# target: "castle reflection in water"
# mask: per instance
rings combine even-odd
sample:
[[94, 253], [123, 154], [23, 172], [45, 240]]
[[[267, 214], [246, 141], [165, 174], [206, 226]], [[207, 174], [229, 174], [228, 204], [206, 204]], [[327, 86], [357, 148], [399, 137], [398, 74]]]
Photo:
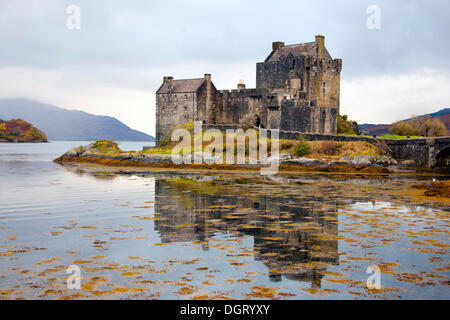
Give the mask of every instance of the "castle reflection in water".
[[298, 193], [274, 192], [270, 186], [260, 186], [256, 192], [250, 190], [246, 187], [220, 188], [216, 189], [188, 188], [176, 181], [155, 179], [155, 216], [159, 218], [154, 223], [163, 243], [178, 242], [197, 242], [202, 243], [203, 250], [208, 250], [211, 243], [211, 238], [220, 233], [231, 234], [236, 237], [252, 236], [254, 241], [253, 255], [255, 260], [261, 261], [269, 268], [269, 276], [272, 281], [281, 281], [283, 276], [289, 279], [310, 282], [315, 287], [320, 287], [323, 275], [319, 271], [326, 270], [327, 266], [339, 264], [338, 244], [337, 201], [320, 194], [320, 198], [305, 198], [300, 202]]

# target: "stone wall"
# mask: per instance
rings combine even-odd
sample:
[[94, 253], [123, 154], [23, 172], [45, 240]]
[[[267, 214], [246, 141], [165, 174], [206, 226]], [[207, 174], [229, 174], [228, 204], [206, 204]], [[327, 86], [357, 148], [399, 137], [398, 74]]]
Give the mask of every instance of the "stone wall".
[[410, 140], [387, 140], [385, 141], [388, 146], [392, 151], [393, 157], [398, 160], [414, 160], [416, 164], [421, 165], [428, 165], [428, 145], [426, 139], [412, 139]]
[[156, 113], [156, 145], [159, 145], [160, 141], [170, 134], [173, 127], [177, 124], [182, 124], [194, 119], [197, 112], [197, 95], [194, 93], [172, 93], [168, 94], [156, 94], [156, 106], [157, 104]]
[[[317, 134], [303, 133], [296, 131], [270, 130], [254, 128], [260, 130], [265, 130], [267, 133], [267, 137], [271, 138], [272, 134], [270, 133], [277, 131], [280, 139], [298, 140], [300, 135], [301, 135], [306, 139], [310, 141], [325, 141], [323, 140], [334, 141], [346, 142], [353, 141], [366, 141], [372, 143], [376, 143], [377, 139], [367, 137], [353, 136], [336, 135], [328, 134]], [[240, 128], [240, 125], [230, 124], [205, 124], [202, 126], [203, 130], [213, 129], [217, 129], [223, 131], [230, 129], [236, 130]]]
[[205, 82], [201, 85], [197, 91], [197, 96], [198, 104], [197, 113], [195, 116], [194, 120], [203, 120], [207, 123], [216, 123], [216, 112], [217, 106], [216, 97], [218, 92], [211, 80], [211, 74], [205, 74]]
[[264, 89], [260, 90], [254, 89], [242, 89], [240, 90], [237, 89], [233, 90], [220, 90], [217, 92], [216, 101], [217, 107], [216, 112], [215, 123], [220, 124], [225, 124], [230, 123], [239, 124], [243, 118], [249, 115], [254, 115], [259, 117], [261, 122], [266, 126], [267, 120], [267, 111], [264, 98], [267, 91]]
[[[298, 140], [300, 135], [301, 135], [306, 139], [310, 141], [334, 141], [343, 142], [360, 141], [364, 141], [372, 143], [376, 143], [376, 139], [366, 137], [352, 136], [337, 135], [329, 134], [319, 134], [303, 133], [296, 131], [288, 131], [278, 130], [280, 140], [281, 139], [294, 140]], [[270, 138], [271, 134], [269, 129], [268, 134]]]
[[266, 128], [269, 129], [276, 129], [280, 128], [281, 124], [281, 107], [275, 106], [271, 107], [270, 106], [267, 110], [267, 124]]
[[[301, 56], [302, 57], [292, 57], [290, 60], [284, 59], [280, 61], [272, 62], [262, 62], [256, 64], [257, 71], [256, 72], [256, 88], [284, 88], [289, 81], [289, 73], [291, 69], [293, 64], [297, 64], [296, 71], [303, 69], [305, 57]], [[304, 88], [304, 86], [302, 87], [300, 83], [300, 89]]]
[[281, 110], [280, 130], [287, 131], [294, 131], [307, 133], [322, 134], [336, 134], [337, 130], [337, 109], [330, 107], [299, 107], [294, 105], [292, 100], [283, 102], [281, 107], [282, 111]]
[[197, 90], [197, 112], [195, 115], [194, 120], [199, 120], [203, 121], [203, 120], [207, 123], [216, 123], [216, 115], [217, 103], [216, 101], [217, 91], [210, 78]]

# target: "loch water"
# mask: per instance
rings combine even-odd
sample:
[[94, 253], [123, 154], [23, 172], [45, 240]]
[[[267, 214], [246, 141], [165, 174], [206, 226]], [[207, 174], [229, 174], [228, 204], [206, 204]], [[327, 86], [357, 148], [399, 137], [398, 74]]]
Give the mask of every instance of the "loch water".
[[[90, 143], [81, 141], [54, 141], [44, 144], [0, 143], [0, 299], [226, 299], [449, 299], [450, 261], [449, 256], [450, 208], [445, 203], [428, 200], [413, 201], [402, 193], [382, 192], [387, 184], [400, 191], [404, 186], [432, 179], [426, 176], [366, 177], [360, 176], [310, 175], [274, 177], [270, 182], [260, 183], [255, 179], [234, 175], [187, 173], [112, 174], [101, 170], [95, 173], [56, 164], [52, 161], [70, 148]], [[67, 271], [70, 265], [80, 269], [80, 288], [69, 289], [67, 283], [73, 280]], [[119, 147], [124, 150], [138, 150], [150, 143], [120, 142]], [[367, 287], [367, 281], [380, 286], [372, 290]]]

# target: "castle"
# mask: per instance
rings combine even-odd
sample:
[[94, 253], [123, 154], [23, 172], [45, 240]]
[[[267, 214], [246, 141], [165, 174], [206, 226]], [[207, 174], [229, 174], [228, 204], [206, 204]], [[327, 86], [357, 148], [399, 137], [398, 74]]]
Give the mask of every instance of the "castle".
[[234, 90], [217, 90], [212, 81], [210, 74], [205, 74], [203, 78], [176, 80], [169, 76], [163, 78], [163, 83], [156, 93], [156, 140], [157, 146], [164, 137], [168, 136], [175, 125], [185, 123], [192, 120], [201, 121], [206, 124], [240, 124], [244, 118], [250, 118], [254, 125], [266, 128], [309, 133], [336, 134], [337, 129], [337, 118], [340, 102], [340, 74], [342, 66], [342, 59], [333, 59], [325, 47], [325, 36], [317, 35], [314, 42], [290, 45], [286, 45], [282, 42], [272, 42], [272, 51], [264, 61], [256, 64], [256, 88], [248, 89], [241, 81]]

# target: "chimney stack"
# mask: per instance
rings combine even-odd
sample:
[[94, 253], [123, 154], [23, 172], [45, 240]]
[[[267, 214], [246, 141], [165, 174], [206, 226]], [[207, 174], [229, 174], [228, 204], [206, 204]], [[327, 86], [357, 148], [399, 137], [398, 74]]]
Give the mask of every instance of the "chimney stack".
[[206, 87], [205, 112], [206, 110], [206, 123], [215, 123], [215, 116], [213, 108], [214, 108], [213, 99], [214, 101], [213, 92], [213, 87], [211, 79], [211, 74], [205, 73], [204, 76]]
[[164, 76], [163, 79], [163, 83], [166, 84], [167, 82], [168, 86], [168, 90], [169, 92], [173, 90], [173, 76]]
[[173, 80], [173, 77], [171, 76], [164, 76], [163, 79], [163, 83], [167, 83], [170, 81], [168, 80]]
[[277, 42], [272, 42], [272, 47], [273, 51], [276, 51], [280, 49], [285, 46], [284, 42], [276, 41]]
[[324, 57], [324, 52], [325, 48], [324, 44], [325, 38], [323, 35], [317, 35], [315, 36], [315, 40], [317, 47], [317, 56], [318, 60], [322, 60]]
[[246, 88], [246, 86], [243, 80], [240, 80], [237, 86], [238, 91], [239, 90], [242, 90]]

